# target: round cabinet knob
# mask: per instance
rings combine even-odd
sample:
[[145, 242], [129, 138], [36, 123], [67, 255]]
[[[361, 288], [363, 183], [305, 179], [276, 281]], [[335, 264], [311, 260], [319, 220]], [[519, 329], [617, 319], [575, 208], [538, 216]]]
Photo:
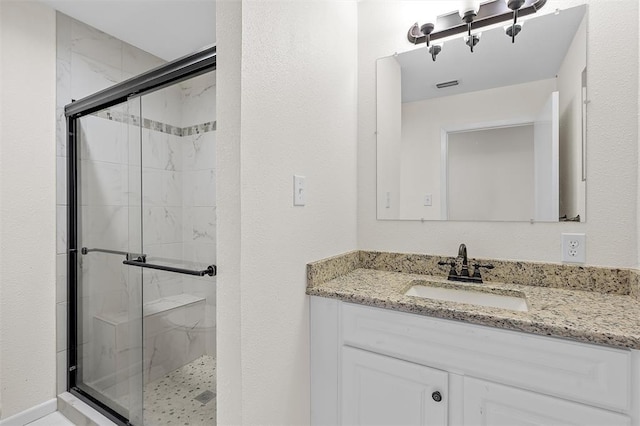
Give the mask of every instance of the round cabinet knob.
[[442, 396], [440, 392], [438, 391], [436, 391], [432, 393], [432, 399], [436, 402], [441, 402], [442, 400]]

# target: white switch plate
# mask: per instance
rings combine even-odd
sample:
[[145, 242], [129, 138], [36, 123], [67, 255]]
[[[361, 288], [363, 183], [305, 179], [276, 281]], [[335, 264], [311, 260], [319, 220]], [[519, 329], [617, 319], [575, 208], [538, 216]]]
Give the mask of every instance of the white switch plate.
[[586, 235], [583, 233], [562, 233], [562, 261], [572, 263], [585, 263], [586, 259]]
[[424, 206], [432, 206], [432, 195], [430, 194], [426, 194], [424, 197]]
[[294, 175], [294, 206], [304, 206], [306, 202], [306, 197], [305, 178], [304, 176]]

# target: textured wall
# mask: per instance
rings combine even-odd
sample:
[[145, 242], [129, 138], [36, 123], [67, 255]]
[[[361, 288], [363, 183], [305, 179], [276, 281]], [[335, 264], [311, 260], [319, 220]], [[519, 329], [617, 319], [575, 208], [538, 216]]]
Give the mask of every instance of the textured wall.
[[218, 369], [217, 374], [218, 424], [242, 425], [242, 364], [241, 341], [241, 217], [241, 133], [242, 45], [242, 14], [243, 4], [239, 1], [220, 1], [216, 6], [217, 82], [218, 91], [216, 99], [217, 123], [216, 168], [217, 172], [216, 193], [218, 234], [217, 245], [217, 259], [219, 267], [217, 278], [216, 297], [218, 304], [216, 311], [217, 335], [217, 357]]
[[2, 202], [0, 236], [0, 356], [0, 392], [2, 399], [1, 418], [6, 418], [55, 397], [55, 251], [55, 115], [55, 16], [54, 11], [35, 2], [20, 2], [0, 1], [1, 97], [0, 156], [2, 160], [0, 171], [0, 198]]
[[[473, 256], [542, 261], [560, 261], [561, 232], [585, 232], [587, 236], [587, 263], [592, 265], [635, 266], [638, 260], [637, 247], [637, 207], [638, 69], [638, 2], [634, 0], [589, 1], [588, 57], [590, 105], [589, 103], [588, 142], [587, 223], [522, 223], [377, 221], [375, 213], [376, 203], [376, 144], [375, 133], [376, 126], [375, 59], [411, 48], [406, 39], [407, 28], [417, 19], [411, 8], [418, 2], [366, 1], [359, 3], [358, 88], [359, 94], [358, 109], [359, 141], [358, 164], [358, 246], [362, 249], [453, 255], [459, 243], [465, 242]], [[581, 4], [585, 1], [550, 1], [543, 10], [550, 14], [557, 6]]]
[[[220, 339], [218, 343], [219, 367], [221, 374], [219, 423], [266, 424], [308, 424], [310, 420], [308, 299], [305, 294], [307, 262], [356, 248], [356, 28], [356, 2], [347, 1], [243, 1], [241, 7], [242, 26], [218, 28], [219, 58], [218, 107], [220, 155], [235, 162], [227, 164], [218, 163], [220, 186], [231, 180], [234, 192], [220, 189], [218, 201], [220, 228], [218, 253], [221, 267], [218, 285]], [[227, 113], [238, 104], [226, 105], [226, 77], [222, 71], [230, 61], [241, 74], [241, 103], [239, 128], [233, 132], [225, 127], [237, 125]], [[306, 175], [308, 197], [306, 207], [293, 207], [293, 174]], [[239, 388], [224, 389], [229, 380], [241, 382], [242, 418], [221, 407], [234, 396], [225, 395]], [[241, 65], [227, 54], [223, 30], [232, 31], [235, 38], [242, 31]], [[239, 350], [229, 332], [240, 320], [241, 372], [229, 358]], [[233, 224], [228, 215], [239, 201], [240, 224]], [[230, 253], [237, 250], [237, 232], [223, 229], [234, 225], [240, 237], [240, 257], [231, 258]], [[241, 301], [239, 319], [224, 306], [235, 304]], [[239, 138], [239, 151], [229, 145]], [[240, 168], [241, 193], [235, 173]], [[240, 285], [239, 293], [226, 287]], [[231, 7], [222, 2], [219, 9]]]

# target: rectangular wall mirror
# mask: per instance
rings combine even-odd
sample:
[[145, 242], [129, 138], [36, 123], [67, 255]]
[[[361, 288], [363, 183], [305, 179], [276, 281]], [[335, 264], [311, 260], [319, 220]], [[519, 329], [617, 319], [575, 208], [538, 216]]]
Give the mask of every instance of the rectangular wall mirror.
[[377, 219], [389, 220], [530, 221], [534, 222], [585, 221], [585, 192], [586, 108], [587, 4], [544, 15], [527, 17], [522, 30], [513, 44], [502, 26], [484, 30], [473, 54], [460, 37], [445, 41], [437, 60], [433, 61], [424, 45], [410, 51], [377, 60]]

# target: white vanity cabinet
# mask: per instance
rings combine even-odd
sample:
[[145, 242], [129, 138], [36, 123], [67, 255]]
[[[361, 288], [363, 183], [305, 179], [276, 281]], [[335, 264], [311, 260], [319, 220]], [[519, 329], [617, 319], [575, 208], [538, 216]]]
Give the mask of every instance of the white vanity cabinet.
[[311, 296], [311, 421], [313, 425], [548, 425], [640, 425], [640, 357], [636, 351], [606, 347], [447, 320], [348, 303], [333, 299]]
[[448, 373], [443, 371], [354, 348], [344, 346], [342, 350], [341, 396], [342, 424], [367, 426], [380, 425], [409, 425], [442, 426], [447, 425], [448, 383]]
[[629, 416], [592, 407], [537, 393], [473, 378], [465, 377], [464, 382], [464, 425], [521, 426], [577, 425], [627, 426], [631, 424], [631, 420]]

